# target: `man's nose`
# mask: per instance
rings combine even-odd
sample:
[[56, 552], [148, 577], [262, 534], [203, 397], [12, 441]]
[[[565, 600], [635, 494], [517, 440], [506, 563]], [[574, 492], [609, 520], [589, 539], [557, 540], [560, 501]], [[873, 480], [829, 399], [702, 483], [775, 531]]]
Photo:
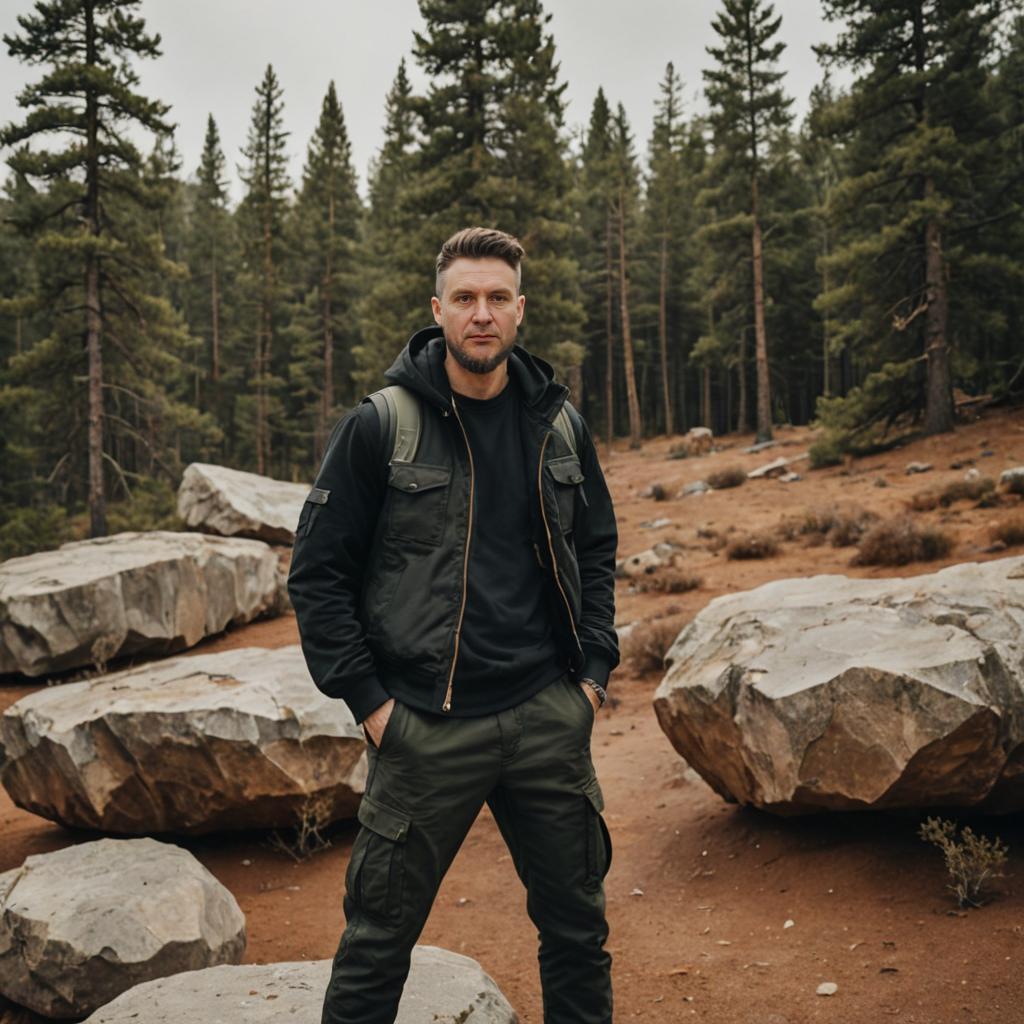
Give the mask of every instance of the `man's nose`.
[[492, 320], [492, 314], [488, 303], [486, 297], [481, 297], [476, 302], [474, 307], [473, 316], [474, 321], [486, 322]]

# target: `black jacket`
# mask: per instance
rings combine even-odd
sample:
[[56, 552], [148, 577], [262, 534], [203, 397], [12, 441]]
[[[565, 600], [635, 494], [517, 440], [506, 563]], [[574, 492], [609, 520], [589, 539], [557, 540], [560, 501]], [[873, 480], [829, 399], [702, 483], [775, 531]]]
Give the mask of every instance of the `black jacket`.
[[[414, 335], [384, 377], [409, 388], [422, 398], [421, 439], [414, 464], [389, 465], [390, 447], [372, 403], [362, 402], [337, 423], [311, 493], [300, 514], [288, 583], [307, 663], [316, 685], [327, 695], [344, 699], [359, 722], [391, 696], [422, 710], [444, 712], [459, 698], [452, 689], [463, 611], [473, 477], [467, 443], [443, 366], [445, 348], [441, 329], [433, 326]], [[541, 563], [550, 570], [548, 597], [566, 667], [574, 678], [590, 677], [603, 684], [619, 660], [614, 622], [614, 574], [617, 533], [612, 505], [590, 433], [581, 417], [573, 416], [578, 449], [575, 455], [551, 426], [569, 391], [554, 381], [551, 365], [515, 345], [507, 363], [523, 397], [521, 429], [527, 466], [537, 466], [531, 487], [534, 546]]]

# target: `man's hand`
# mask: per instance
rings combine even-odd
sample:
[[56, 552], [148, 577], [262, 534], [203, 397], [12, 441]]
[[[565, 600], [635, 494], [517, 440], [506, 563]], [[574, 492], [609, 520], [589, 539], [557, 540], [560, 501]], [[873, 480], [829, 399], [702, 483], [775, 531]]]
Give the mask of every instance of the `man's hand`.
[[363, 726], [365, 731], [375, 747], [379, 749], [381, 740], [395, 705], [395, 698], [389, 698], [386, 702], [378, 707], [368, 716], [363, 720]]
[[579, 684], [590, 701], [594, 711], [595, 717], [600, 707], [600, 699], [592, 687], [585, 682], [580, 682]]

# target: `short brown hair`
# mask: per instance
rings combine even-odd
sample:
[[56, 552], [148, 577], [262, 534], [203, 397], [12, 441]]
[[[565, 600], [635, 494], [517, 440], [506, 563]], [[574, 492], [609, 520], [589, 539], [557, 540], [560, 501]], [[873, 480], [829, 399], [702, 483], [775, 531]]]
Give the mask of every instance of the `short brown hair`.
[[514, 236], [496, 229], [480, 227], [469, 227], [456, 232], [443, 245], [436, 259], [435, 291], [439, 297], [443, 292], [443, 274], [455, 259], [464, 258], [475, 259], [496, 258], [506, 262], [516, 273], [517, 290], [521, 282], [521, 262], [525, 255], [522, 245]]

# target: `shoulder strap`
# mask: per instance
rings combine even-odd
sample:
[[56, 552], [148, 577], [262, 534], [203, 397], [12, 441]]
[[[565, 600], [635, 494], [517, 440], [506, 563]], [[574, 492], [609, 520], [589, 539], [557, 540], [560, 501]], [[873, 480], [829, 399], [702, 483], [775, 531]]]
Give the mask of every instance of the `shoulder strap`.
[[553, 424], [554, 429], [559, 433], [573, 454], [578, 454], [575, 429], [574, 428], [573, 419], [570, 415], [570, 410], [576, 413], [567, 399], [563, 404], [556, 417]]
[[382, 431], [386, 431], [391, 448], [391, 462], [412, 462], [415, 458], [421, 434], [421, 417], [419, 399], [402, 385], [389, 385], [367, 396], [364, 401], [370, 400], [376, 408], [382, 427]]

